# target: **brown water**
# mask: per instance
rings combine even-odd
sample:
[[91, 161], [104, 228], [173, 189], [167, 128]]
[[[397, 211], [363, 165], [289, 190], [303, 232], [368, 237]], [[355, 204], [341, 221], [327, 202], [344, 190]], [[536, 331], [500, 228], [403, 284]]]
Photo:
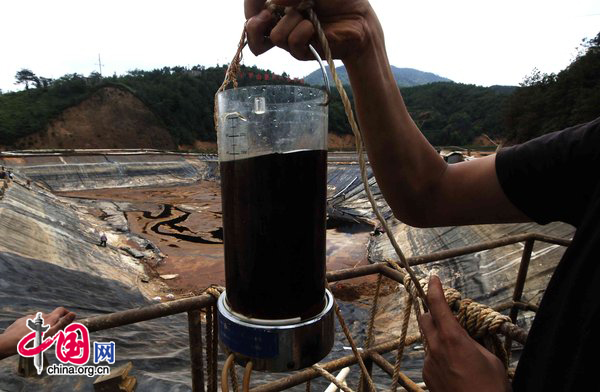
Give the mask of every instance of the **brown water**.
[[220, 168], [221, 178], [224, 231], [226, 284], [228, 301], [233, 310], [249, 317], [272, 319], [313, 316], [323, 309], [325, 276], [326, 167], [327, 151], [312, 150], [281, 154], [273, 154], [233, 161], [222, 162]]

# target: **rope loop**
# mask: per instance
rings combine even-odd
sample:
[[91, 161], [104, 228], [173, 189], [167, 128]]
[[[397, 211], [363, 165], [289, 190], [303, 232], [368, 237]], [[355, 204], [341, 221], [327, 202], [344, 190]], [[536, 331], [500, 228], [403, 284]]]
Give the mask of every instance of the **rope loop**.
[[211, 286], [205, 289], [203, 292], [212, 296], [217, 300], [223, 292], [225, 290], [224, 287], [216, 285], [211, 285]]
[[497, 312], [485, 305], [476, 302], [470, 299], [464, 299], [459, 302], [457, 316], [459, 323], [467, 330], [469, 334], [475, 338], [481, 338], [488, 334], [492, 334], [496, 333], [499, 327], [506, 322], [511, 322], [510, 318]]

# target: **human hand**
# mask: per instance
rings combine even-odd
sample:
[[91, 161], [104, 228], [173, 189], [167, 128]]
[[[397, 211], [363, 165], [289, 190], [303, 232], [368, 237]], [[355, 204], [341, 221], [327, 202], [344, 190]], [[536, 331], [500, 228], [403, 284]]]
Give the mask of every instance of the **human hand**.
[[[383, 43], [383, 32], [376, 16], [367, 0], [330, 0], [315, 2], [314, 9], [326, 35], [334, 57], [344, 60], [358, 56], [370, 45], [380, 37]], [[320, 47], [315, 39], [315, 32], [313, 24], [294, 8], [288, 8], [285, 15], [278, 21], [269, 11], [264, 9], [265, 0], [245, 0], [244, 5], [247, 22], [246, 27], [249, 47], [255, 55], [261, 54], [276, 46], [285, 49], [296, 58], [300, 60], [313, 60], [314, 58], [307, 46], [312, 42], [318, 51]], [[302, 0], [273, 0], [274, 4], [288, 7], [296, 7]]]
[[429, 282], [429, 287], [427, 295], [429, 312], [420, 316], [419, 323], [426, 340], [428, 348], [423, 368], [423, 378], [430, 391], [459, 391], [463, 392], [502, 391], [510, 390], [505, 368], [499, 359], [473, 340], [460, 325], [452, 313], [445, 299], [441, 283], [438, 277], [432, 276]]
[[[0, 359], [2, 359], [17, 354], [17, 344], [23, 337], [32, 331], [27, 326], [27, 319], [34, 319], [36, 315], [29, 315], [20, 318], [8, 327], [6, 329], [0, 336]], [[58, 307], [49, 314], [41, 313], [45, 324], [50, 325], [50, 327], [43, 337], [50, 337], [71, 323], [76, 317], [75, 313], [69, 311], [62, 307]]]

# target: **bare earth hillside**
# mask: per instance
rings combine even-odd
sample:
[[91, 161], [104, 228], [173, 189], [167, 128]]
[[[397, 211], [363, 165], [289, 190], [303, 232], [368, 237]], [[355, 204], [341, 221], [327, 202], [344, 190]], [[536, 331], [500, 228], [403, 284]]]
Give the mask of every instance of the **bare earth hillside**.
[[90, 97], [79, 104], [66, 110], [56, 119], [51, 122], [47, 129], [26, 137], [17, 142], [16, 147], [23, 149], [70, 148], [150, 148], [171, 150], [175, 149], [175, 145], [167, 130], [160, 121], [139, 99], [129, 92], [115, 87], [106, 87], [99, 90]]

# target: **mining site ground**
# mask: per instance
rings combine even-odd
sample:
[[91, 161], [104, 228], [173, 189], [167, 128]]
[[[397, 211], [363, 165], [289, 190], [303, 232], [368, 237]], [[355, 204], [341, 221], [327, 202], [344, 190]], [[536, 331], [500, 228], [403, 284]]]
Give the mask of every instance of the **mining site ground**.
[[[149, 265], [158, 276], [177, 276], [163, 281], [175, 296], [185, 296], [200, 293], [212, 284], [225, 286], [223, 237], [220, 186], [217, 181], [200, 181], [194, 184], [171, 187], [145, 187], [56, 192], [60, 196], [91, 201], [97, 201], [118, 203], [120, 211], [124, 213], [131, 232], [145, 238], [157, 246], [164, 256], [156, 265]], [[327, 232], [327, 270], [334, 270], [353, 267], [367, 264], [367, 243], [374, 228], [365, 224], [330, 220]], [[347, 298], [356, 298], [372, 291], [373, 276], [350, 280], [333, 286], [338, 295]], [[164, 293], [156, 292], [159, 296]]]
[[[218, 163], [214, 155], [169, 153], [155, 150], [73, 150], [69, 151], [0, 152], [0, 164], [16, 173], [13, 181], [0, 181], [0, 330], [19, 317], [38, 311], [48, 312], [60, 305], [75, 311], [80, 318], [120, 311], [197, 293], [210, 284], [223, 284], [223, 254]], [[365, 195], [354, 154], [330, 154], [327, 179], [327, 268], [332, 270], [397, 258], [385, 235], [372, 233], [375, 219]], [[140, 391], [187, 391], [191, 384], [187, 323], [185, 313], [132, 325], [93, 333], [92, 341], [115, 341], [118, 366], [131, 360]], [[435, 270], [446, 285], [456, 288], [466, 297], [491, 306], [510, 301], [524, 244], [519, 243], [420, 266], [415, 271], [422, 277]], [[417, 229], [396, 220], [381, 195], [370, 169], [367, 175], [377, 203], [406, 256], [422, 255], [527, 232], [535, 232], [561, 238], [571, 238], [575, 228], [559, 222], [541, 226], [535, 224], [487, 225]], [[333, 288], [347, 323], [359, 345], [364, 341], [375, 277], [336, 283]], [[16, 375], [17, 358], [13, 357], [0, 362], [0, 390], [12, 391], [37, 390], [92, 391], [92, 381], [84, 376], [23, 378]], [[564, 249], [560, 246], [535, 242], [523, 299], [537, 305]], [[387, 281], [375, 321], [375, 342], [379, 343], [399, 335], [404, 289]], [[421, 380], [422, 346], [407, 348], [402, 370], [415, 381]], [[348, 354], [347, 344], [338, 325], [334, 347], [324, 362]], [[388, 388], [389, 378], [377, 369], [374, 375], [377, 388]], [[517, 323], [528, 329], [534, 313], [521, 311]], [[252, 379], [257, 383], [280, 378], [280, 374], [255, 374]], [[99, 235], [103, 232], [108, 236], [108, 247], [99, 247]], [[313, 382], [313, 388], [324, 389], [329, 383], [320, 380]], [[356, 385], [359, 371], [350, 374], [349, 385]], [[418, 330], [412, 320], [409, 335]], [[53, 355], [48, 355], [50, 363], [57, 363]]]

